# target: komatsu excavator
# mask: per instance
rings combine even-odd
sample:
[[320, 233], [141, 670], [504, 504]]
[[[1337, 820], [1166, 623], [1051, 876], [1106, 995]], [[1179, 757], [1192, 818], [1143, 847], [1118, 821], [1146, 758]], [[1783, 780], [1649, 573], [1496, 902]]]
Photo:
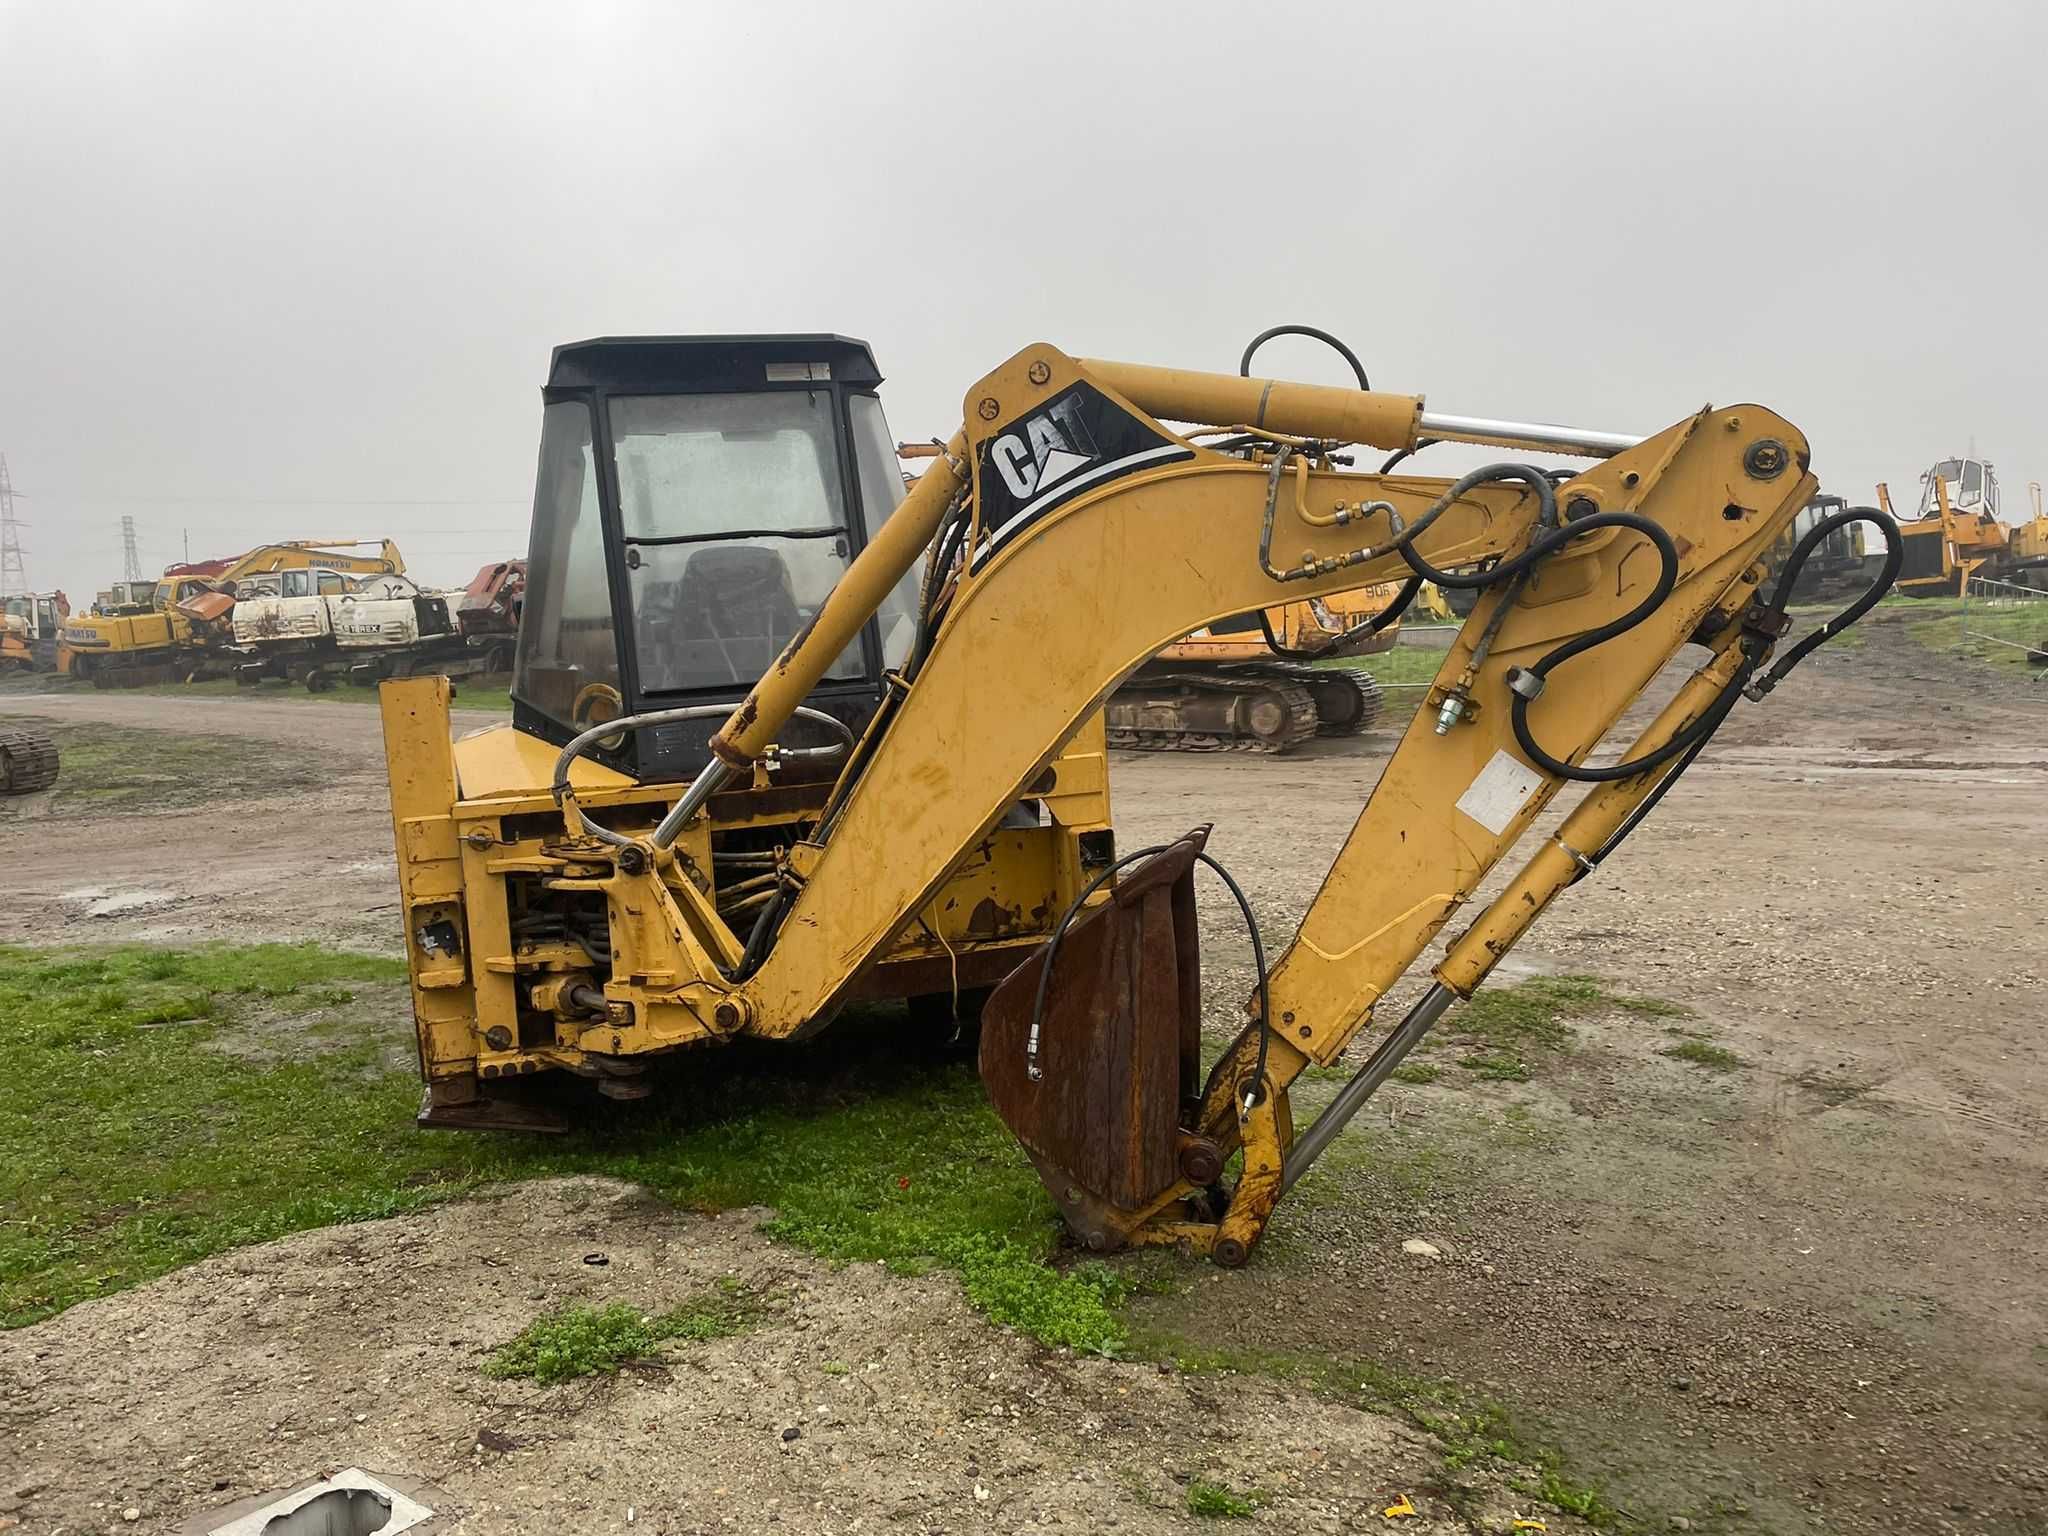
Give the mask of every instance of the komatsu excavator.
[[[1872, 605], [1897, 573], [1897, 531], [1875, 510], [1849, 507], [1814, 524], [1768, 598], [1760, 558], [1817, 490], [1805, 437], [1763, 406], [1704, 409], [1647, 438], [1437, 413], [1412, 396], [1079, 359], [1030, 345], [966, 392], [963, 427], [905, 497], [865, 346], [838, 337], [601, 340], [557, 349], [550, 375], [511, 723], [452, 743], [446, 681], [387, 681], [381, 696], [427, 1125], [548, 1124], [523, 1092], [537, 1074], [566, 1069], [632, 1098], [659, 1054], [813, 1035], [850, 1002], [996, 985], [982, 1013], [978, 1063], [991, 1098], [1080, 1242], [1095, 1250], [1162, 1242], [1242, 1265], [1286, 1191], [1444, 1011], [1473, 992], [1557, 895], [1598, 866], [1693, 760], [1740, 697], [1763, 698], [1801, 657]], [[1114, 849], [1100, 710], [1122, 680], [1169, 642], [1227, 617], [1385, 581], [1426, 579], [1480, 596], [1289, 945], [1269, 968], [1261, 947], [1241, 1033], [1204, 1063], [1192, 867], [1212, 862], [1201, 826], [1158, 848]], [[1818, 541], [1848, 520], [1876, 524], [1893, 552], [1878, 580], [1840, 615], [1771, 660], [1787, 624], [1781, 597]], [[1344, 469], [1344, 444], [1405, 451], [1426, 437], [1586, 457], [1576, 476], [1499, 462], [1452, 480]], [[1396, 1023], [1379, 1013], [1405, 972], [1525, 837], [1528, 857], [1452, 939], [1427, 988]], [[1379, 1043], [1315, 1123], [1296, 1133], [1288, 1087], [1311, 1064], [1331, 1065], [1368, 1028]], [[1655, 676], [1689, 642], [1707, 656], [1625, 748], [1595, 751]], [[1552, 832], [1531, 828], [1565, 785], [1585, 792]]]

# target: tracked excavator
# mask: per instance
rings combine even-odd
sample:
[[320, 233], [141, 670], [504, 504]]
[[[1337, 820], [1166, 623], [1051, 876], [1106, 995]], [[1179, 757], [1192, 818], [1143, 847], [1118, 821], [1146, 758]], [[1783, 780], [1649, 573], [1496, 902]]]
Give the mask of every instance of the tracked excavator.
[[[1234, 1266], [1252, 1254], [1280, 1199], [1446, 1009], [1469, 997], [1551, 902], [1608, 858], [1698, 755], [1738, 700], [1765, 698], [1795, 664], [1875, 602], [1898, 570], [1897, 530], [1876, 510], [1848, 507], [1815, 523], [1768, 594], [1761, 557], [1818, 489], [1802, 433], [1761, 405], [1701, 410], [1648, 437], [1444, 414], [1412, 396], [1082, 359], [1030, 345], [965, 392], [964, 425], [905, 497], [867, 348], [839, 337], [598, 340], [557, 349], [550, 374], [510, 723], [452, 742], [445, 680], [392, 680], [380, 692], [427, 1125], [556, 1125], [536, 1082], [567, 1071], [619, 1099], [649, 1093], [648, 1063], [670, 1053], [813, 1036], [852, 1002], [995, 985], [980, 1018], [979, 1067], [991, 1100], [1082, 1245], [1172, 1244]], [[1202, 1043], [1194, 869], [1217, 866], [1202, 826], [1154, 848], [1115, 846], [1100, 712], [1122, 682], [1166, 644], [1236, 614], [1419, 578], [1479, 597], [1293, 938], [1270, 965], [1253, 925], [1255, 974], [1239, 1034], [1213, 1055]], [[1785, 649], [1784, 596], [1805, 556], [1848, 520], [1875, 525], [1892, 553], [1876, 581], [1842, 613]], [[1344, 469], [1341, 444], [1400, 452], [1426, 437], [1583, 456], [1586, 468], [1562, 478], [1507, 459], [1452, 480]], [[1295, 1127], [1289, 1084], [1371, 1029], [1378, 1043], [1313, 1124]], [[1628, 744], [1602, 745], [1651, 680], [1689, 642], [1707, 656]], [[1428, 986], [1396, 1021], [1385, 1000], [1440, 931], [1465, 914]], [[1498, 894], [1466, 913], [1496, 862], [1527, 845]], [[1533, 823], [1567, 785], [1584, 792], [1553, 832]], [[1254, 442], [1226, 452], [1208, 428]]]
[[0, 726], [0, 796], [22, 795], [44, 790], [54, 784], [59, 774], [60, 756], [55, 740], [42, 730], [18, 724]]
[[1379, 654], [1395, 643], [1402, 584], [1381, 582], [1367, 588], [1230, 617], [1172, 643], [1136, 671], [1104, 706], [1110, 745], [1141, 750], [1289, 752], [1316, 736], [1354, 736], [1369, 730], [1382, 712], [1384, 695], [1376, 679], [1363, 667], [1324, 667], [1317, 662]]

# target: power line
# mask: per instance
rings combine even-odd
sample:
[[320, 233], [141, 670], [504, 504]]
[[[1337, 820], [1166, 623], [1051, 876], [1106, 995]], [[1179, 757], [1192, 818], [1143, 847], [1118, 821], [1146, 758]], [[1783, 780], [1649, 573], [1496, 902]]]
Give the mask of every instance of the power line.
[[39, 493], [37, 500], [79, 504], [122, 505], [317, 506], [382, 507], [446, 506], [453, 507], [492, 506], [529, 507], [531, 498], [404, 498], [356, 499], [341, 497], [140, 496], [90, 493]]

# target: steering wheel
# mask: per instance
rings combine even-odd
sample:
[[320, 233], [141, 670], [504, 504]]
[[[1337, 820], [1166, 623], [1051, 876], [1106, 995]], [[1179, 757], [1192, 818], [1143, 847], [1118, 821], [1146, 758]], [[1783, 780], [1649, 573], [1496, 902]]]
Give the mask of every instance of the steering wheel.
[[[570, 720], [580, 731], [616, 718], [624, 712], [622, 696], [618, 689], [607, 683], [593, 682], [583, 686], [573, 698]], [[624, 732], [600, 739], [597, 744], [608, 751], [615, 751], [624, 743]]]

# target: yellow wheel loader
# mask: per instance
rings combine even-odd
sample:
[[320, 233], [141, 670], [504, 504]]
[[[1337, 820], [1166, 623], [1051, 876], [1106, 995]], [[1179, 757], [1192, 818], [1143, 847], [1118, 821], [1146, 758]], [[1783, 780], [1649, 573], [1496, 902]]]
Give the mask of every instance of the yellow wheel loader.
[[[597, 341], [558, 349], [549, 379], [511, 723], [452, 742], [446, 680], [387, 681], [381, 696], [427, 1125], [550, 1124], [526, 1092], [545, 1074], [580, 1073], [615, 1098], [645, 1093], [650, 1059], [747, 1040], [799, 1042], [852, 1002], [996, 985], [982, 1014], [978, 1064], [992, 1101], [1080, 1242], [1096, 1250], [1161, 1242], [1241, 1265], [1289, 1187], [1447, 1008], [1472, 993], [1549, 903], [1611, 853], [1696, 757], [1738, 699], [1764, 697], [1801, 658], [1876, 601], [1897, 571], [1896, 529], [1869, 508], [1836, 515], [1878, 526], [1893, 553], [1875, 583], [1837, 618], [1772, 659], [1788, 622], [1760, 559], [1818, 488], [1799, 429], [1760, 405], [1702, 410], [1647, 438], [1438, 413], [1413, 396], [1079, 359], [1030, 345], [965, 392], [963, 426], [905, 497], [865, 346], [830, 336]], [[1236, 1040], [1204, 1060], [1193, 868], [1212, 863], [1202, 827], [1157, 848], [1115, 848], [1100, 711], [1133, 671], [1170, 643], [1234, 615], [1418, 578], [1479, 596], [1293, 939], [1269, 965], [1254, 924], [1256, 976]], [[1507, 459], [1451, 480], [1346, 470], [1346, 445], [1403, 451], [1426, 437], [1585, 457], [1568, 478]], [[1380, 1003], [1505, 856], [1527, 843], [1525, 859], [1452, 938], [1426, 992], [1396, 1021]], [[1378, 1043], [1329, 1108], [1298, 1131], [1288, 1087], [1372, 1028]], [[1688, 641], [1708, 657], [1631, 741], [1594, 766], [1594, 749]], [[1552, 831], [1533, 825], [1566, 784], [1585, 792]], [[1793, 550], [1783, 583], [1839, 521], [1825, 518]]]

